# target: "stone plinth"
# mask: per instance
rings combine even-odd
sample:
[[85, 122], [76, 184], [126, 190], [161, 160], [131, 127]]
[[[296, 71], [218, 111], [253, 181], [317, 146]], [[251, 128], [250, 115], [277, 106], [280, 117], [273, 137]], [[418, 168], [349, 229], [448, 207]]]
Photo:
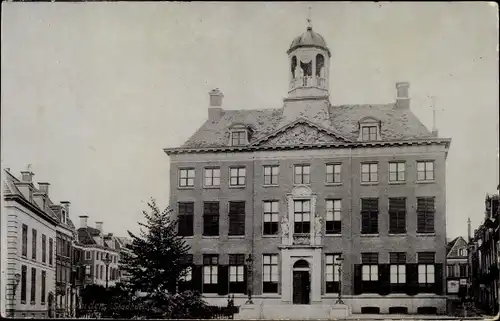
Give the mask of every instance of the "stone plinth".
[[287, 304], [283, 304], [264, 304], [244, 305], [240, 307], [240, 312], [235, 317], [235, 319], [274, 320], [278, 319], [299, 320], [340, 320], [348, 318], [351, 314], [348, 305], [327, 305], [319, 304], [301, 305]]
[[350, 317], [351, 313], [349, 306], [348, 306], [344, 304], [337, 304], [330, 306], [330, 319], [334, 320], [343, 319]]

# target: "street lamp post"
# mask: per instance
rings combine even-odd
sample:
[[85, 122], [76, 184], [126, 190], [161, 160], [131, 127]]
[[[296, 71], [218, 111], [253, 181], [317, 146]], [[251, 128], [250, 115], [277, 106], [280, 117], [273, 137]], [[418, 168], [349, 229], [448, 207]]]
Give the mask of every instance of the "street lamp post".
[[108, 276], [109, 266], [111, 262], [111, 260], [109, 256], [109, 253], [107, 253], [103, 261], [106, 267], [106, 290], [108, 287]]
[[337, 257], [338, 267], [339, 283], [338, 298], [336, 302], [336, 304], [344, 304], [344, 302], [342, 300], [341, 294], [342, 290], [342, 261], [344, 260], [342, 256], [338, 256], [340, 257]]
[[12, 299], [14, 308], [13, 308], [11, 313], [13, 317], [15, 313], [16, 299], [16, 291], [19, 283], [21, 279], [21, 275], [18, 273], [17, 272], [14, 276], [13, 291], [13, 297]]
[[252, 270], [252, 265], [253, 259], [251, 254], [250, 253], [246, 261], [247, 265], [247, 292], [248, 298], [245, 304], [253, 304], [252, 297], [252, 284], [253, 280], [252, 275], [253, 277]]

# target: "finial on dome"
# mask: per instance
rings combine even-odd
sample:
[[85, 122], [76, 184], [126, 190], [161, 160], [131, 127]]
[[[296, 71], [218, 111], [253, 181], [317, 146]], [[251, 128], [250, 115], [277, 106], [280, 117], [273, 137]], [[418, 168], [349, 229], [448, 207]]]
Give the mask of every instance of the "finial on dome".
[[311, 13], [312, 9], [310, 5], [308, 8], [307, 28], [307, 30], [312, 30]]

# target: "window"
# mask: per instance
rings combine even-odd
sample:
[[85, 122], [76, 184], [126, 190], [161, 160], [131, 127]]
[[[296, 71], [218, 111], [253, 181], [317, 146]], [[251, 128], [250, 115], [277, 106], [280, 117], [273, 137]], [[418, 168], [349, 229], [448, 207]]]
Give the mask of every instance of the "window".
[[389, 198], [389, 234], [402, 234], [406, 233], [406, 198]]
[[51, 238], [49, 238], [49, 265], [52, 265], [53, 263], [53, 239]]
[[406, 284], [406, 253], [402, 252], [391, 252], [390, 255], [390, 276], [391, 290], [394, 291], [403, 290], [402, 285]]
[[460, 277], [466, 277], [467, 275], [467, 265], [460, 265], [459, 268]]
[[378, 253], [362, 253], [362, 280], [370, 282], [374, 281], [378, 281]]
[[423, 197], [421, 198], [417, 198], [417, 233], [434, 233], [434, 216], [435, 210], [434, 197]]
[[42, 234], [42, 263], [46, 263], [46, 235]]
[[204, 179], [205, 177], [204, 183], [206, 187], [215, 187], [220, 186], [220, 168], [205, 168], [205, 174]]
[[417, 181], [430, 181], [434, 180], [434, 162], [432, 161], [418, 161], [417, 164]]
[[245, 145], [246, 143], [246, 134], [248, 134], [244, 131], [233, 131], [231, 134], [231, 140], [232, 146], [238, 146]]
[[365, 164], [361, 164], [361, 181], [364, 182], [378, 182], [378, 164], [376, 163], [363, 163]]
[[25, 304], [26, 303], [27, 289], [27, 267], [26, 265], [22, 265], [21, 270], [21, 303]]
[[35, 304], [36, 300], [36, 268], [31, 267], [31, 293], [30, 300], [31, 304]]
[[219, 202], [204, 202], [203, 223], [203, 235], [208, 236], [219, 236]]
[[310, 200], [294, 200], [294, 233], [310, 233]]
[[341, 200], [326, 200], [326, 215], [325, 234], [341, 234]]
[[178, 205], [178, 235], [183, 236], [193, 236], [193, 226], [194, 206], [194, 202], [180, 202]]
[[229, 293], [245, 293], [244, 283], [245, 279], [244, 270], [244, 254], [229, 254]]
[[217, 292], [218, 276], [218, 255], [203, 255], [203, 292], [208, 293], [213, 293]]
[[246, 168], [244, 167], [233, 167], [231, 168], [230, 169], [230, 185], [233, 186], [245, 186]]
[[36, 229], [32, 229], [32, 259], [35, 260], [36, 260], [37, 256], [37, 231]]
[[326, 254], [325, 257], [326, 282], [326, 286], [325, 293], [334, 293], [338, 292], [339, 288], [339, 284], [340, 276], [339, 268], [341, 264], [339, 260], [340, 254]]
[[435, 282], [435, 265], [434, 267], [435, 259], [435, 252], [417, 252], [418, 268], [418, 282], [421, 289], [426, 290], [431, 290]]
[[327, 164], [326, 167], [326, 183], [340, 183], [341, 181], [341, 164]]
[[189, 265], [185, 270], [185, 274], [180, 277], [180, 280], [186, 282], [188, 282], [192, 280], [192, 266], [191, 266], [193, 263], [193, 255], [191, 254], [187, 254], [185, 258], [186, 264]]
[[27, 252], [28, 234], [28, 228], [26, 224], [22, 224], [22, 256], [27, 257]]
[[46, 296], [46, 271], [42, 271], [41, 274], [41, 304], [45, 304]]
[[274, 254], [263, 254], [263, 293], [278, 293], [278, 255]]
[[405, 163], [403, 162], [390, 162], [389, 165], [389, 181], [392, 182], [404, 182], [405, 180]]
[[297, 184], [309, 184], [310, 182], [310, 165], [295, 165], [294, 170], [294, 183]]
[[85, 251], [85, 259], [87, 260], [91, 260], [91, 252], [89, 251]]
[[180, 169], [179, 172], [179, 186], [182, 187], [193, 187], [194, 185], [195, 171], [195, 169], [191, 168], [187, 169]]
[[362, 126], [362, 140], [364, 141], [377, 140], [377, 126]]
[[103, 265], [100, 265], [100, 279], [103, 280], [104, 278], [104, 269]]
[[449, 277], [453, 277], [455, 276], [454, 269], [454, 265], [447, 265], [447, 276]]
[[229, 228], [228, 235], [245, 235], [245, 201], [237, 201], [235, 202], [229, 202]]
[[264, 201], [263, 206], [264, 210], [263, 217], [264, 221], [263, 226], [263, 235], [274, 235], [278, 234], [278, 227], [279, 205], [278, 201]]
[[367, 198], [361, 200], [361, 216], [362, 221], [361, 232], [363, 234], [378, 234], [378, 199], [374, 198]]
[[275, 165], [271, 165], [273, 166], [264, 166], [264, 185], [276, 185], [278, 184], [279, 166]]

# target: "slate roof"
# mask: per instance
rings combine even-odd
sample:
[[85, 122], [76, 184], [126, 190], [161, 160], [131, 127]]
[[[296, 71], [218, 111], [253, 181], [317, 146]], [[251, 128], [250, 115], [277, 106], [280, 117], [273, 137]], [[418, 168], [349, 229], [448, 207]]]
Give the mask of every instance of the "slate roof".
[[[382, 140], [387, 142], [394, 141], [428, 139], [435, 138], [434, 134], [426, 128], [410, 109], [395, 108], [395, 103], [374, 105], [367, 104], [363, 105], [346, 105], [332, 106], [326, 101], [321, 102], [327, 104], [326, 108], [307, 108], [311, 102], [302, 101], [303, 108], [296, 106], [286, 106], [276, 109], [236, 110], [222, 110], [220, 119], [209, 119], [180, 147], [183, 149], [229, 147], [230, 126], [235, 123], [244, 123], [253, 131], [250, 140], [250, 144], [261, 139], [296, 120], [300, 117], [304, 117], [309, 121], [327, 128], [354, 142], [359, 138], [359, 121], [366, 117], [373, 117], [381, 122], [381, 134]], [[289, 111], [285, 112], [285, 108], [293, 108], [297, 110], [296, 115], [289, 115]]]
[[[16, 195], [22, 198], [26, 201], [29, 202], [29, 201], [15, 185], [21, 181], [13, 175], [10, 171], [4, 170], [5, 175], [4, 178], [4, 195]], [[57, 215], [50, 209], [50, 205], [52, 205], [52, 201], [47, 197], [47, 209], [42, 209], [40, 205], [35, 201], [29, 203], [31, 204], [51, 218], [55, 220], [59, 221]], [[33, 186], [33, 193], [41, 192]]]

